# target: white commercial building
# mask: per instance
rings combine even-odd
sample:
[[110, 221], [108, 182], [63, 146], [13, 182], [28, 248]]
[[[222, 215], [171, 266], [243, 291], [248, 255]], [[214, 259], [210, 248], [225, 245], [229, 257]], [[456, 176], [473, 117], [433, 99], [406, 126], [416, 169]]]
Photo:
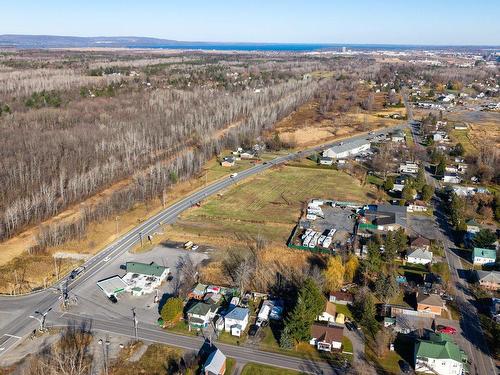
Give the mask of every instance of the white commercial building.
[[366, 151], [369, 151], [371, 146], [369, 141], [365, 140], [354, 141], [348, 142], [344, 144], [340, 144], [332, 147], [324, 151], [322, 156], [331, 158], [340, 159], [346, 158]]
[[133, 294], [138, 295], [147, 294], [152, 292], [161, 285], [161, 284], [167, 277], [169, 273], [169, 268], [157, 264], [153, 262], [149, 264], [137, 262], [126, 262], [126, 274], [123, 278], [123, 280], [127, 285], [127, 289], [131, 291]]

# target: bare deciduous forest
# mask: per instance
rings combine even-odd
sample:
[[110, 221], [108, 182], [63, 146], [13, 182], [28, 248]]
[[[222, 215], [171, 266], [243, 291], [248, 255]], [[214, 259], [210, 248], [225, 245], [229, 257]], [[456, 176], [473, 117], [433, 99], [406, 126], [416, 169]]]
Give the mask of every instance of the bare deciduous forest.
[[41, 228], [36, 249], [40, 250], [83, 235], [88, 221], [103, 219], [130, 208], [136, 202], [162, 196], [171, 184], [197, 174], [204, 163], [223, 149], [252, 144], [262, 138], [272, 136], [274, 123], [312, 99], [318, 102], [318, 115], [322, 116], [333, 109], [347, 113], [353, 106], [361, 110], [371, 110], [374, 104], [373, 94], [358, 90], [360, 80], [391, 83], [391, 87], [400, 88], [410, 79], [420, 78], [437, 85], [455, 81], [465, 84], [488, 76], [482, 69], [464, 71], [451, 68], [426, 70], [413, 65], [383, 64], [367, 57], [329, 57], [285, 54], [225, 54], [185, 53], [160, 55], [146, 52], [104, 51], [96, 52], [68, 51], [5, 51], [0, 55], [0, 239], [5, 240], [118, 182], [127, 180], [126, 187], [117, 191], [97, 206], [85, 209], [75, 223]]

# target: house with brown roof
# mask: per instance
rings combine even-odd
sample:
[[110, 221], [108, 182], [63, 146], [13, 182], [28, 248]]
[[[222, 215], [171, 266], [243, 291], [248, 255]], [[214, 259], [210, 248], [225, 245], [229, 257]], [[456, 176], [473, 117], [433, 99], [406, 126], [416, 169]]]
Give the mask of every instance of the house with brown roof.
[[431, 244], [429, 239], [420, 236], [411, 241], [410, 246], [411, 248], [416, 249], [420, 249], [429, 250]]
[[314, 323], [311, 328], [311, 337], [310, 344], [314, 346], [321, 351], [326, 351], [330, 352], [335, 349], [341, 349], [342, 345], [343, 333], [343, 326], [335, 326], [322, 323]]
[[443, 309], [445, 309], [444, 303], [440, 296], [436, 294], [431, 294], [427, 295], [422, 293], [417, 293], [417, 311], [420, 312], [429, 314], [430, 316], [441, 315]]
[[329, 297], [329, 302], [345, 305], [351, 305], [353, 302], [353, 296], [351, 293], [339, 291], [334, 291], [336, 292], [330, 292]]
[[317, 318], [318, 321], [323, 321], [333, 323], [335, 322], [336, 312], [336, 306], [334, 303], [327, 301], [323, 310], [324, 310]]

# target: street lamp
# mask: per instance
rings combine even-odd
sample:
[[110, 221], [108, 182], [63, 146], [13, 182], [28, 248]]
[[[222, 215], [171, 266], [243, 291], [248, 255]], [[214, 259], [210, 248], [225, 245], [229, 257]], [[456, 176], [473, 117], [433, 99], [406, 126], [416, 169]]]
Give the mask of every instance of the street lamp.
[[[98, 344], [102, 346], [103, 355], [104, 369], [105, 374], [108, 375], [108, 348], [110, 344], [110, 341], [108, 340], [104, 341], [104, 343], [102, 339], [98, 339]], [[106, 349], [105, 347], [106, 345]]]
[[48, 312], [52, 310], [52, 308], [50, 308], [44, 312], [43, 313], [39, 311], [35, 311], [35, 314], [37, 314], [41, 316], [42, 317], [38, 317], [35, 315], [31, 315], [28, 317], [38, 321], [40, 325], [39, 331], [42, 332], [44, 331], [45, 327], [45, 322]]

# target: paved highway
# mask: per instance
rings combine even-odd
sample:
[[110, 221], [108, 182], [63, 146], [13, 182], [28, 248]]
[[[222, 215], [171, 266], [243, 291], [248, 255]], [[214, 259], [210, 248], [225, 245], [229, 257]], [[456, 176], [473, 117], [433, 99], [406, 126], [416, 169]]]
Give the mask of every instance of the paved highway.
[[[165, 209], [156, 215], [146, 220], [111, 244], [102, 251], [84, 263], [85, 270], [76, 280], [70, 280], [68, 276], [58, 282], [58, 287], [67, 283], [68, 290], [85, 283], [108, 263], [103, 261], [104, 257], [113, 260], [128, 250], [140, 241], [141, 236], [144, 238], [155, 233], [161, 225], [174, 222], [180, 214], [205, 198], [243, 180], [248, 177], [264, 171], [276, 165], [281, 164], [299, 157], [305, 157], [327, 148], [339, 146], [339, 140], [303, 151], [301, 151], [278, 157], [265, 163], [261, 163], [239, 173], [233, 178], [226, 178], [215, 182], [195, 192]], [[34, 315], [35, 311], [44, 312], [50, 309], [56, 310], [60, 304], [60, 294], [55, 287], [50, 289], [24, 296], [0, 296], [0, 360], [2, 355], [11, 350], [37, 327], [38, 322], [28, 316]], [[375, 131], [372, 137], [392, 130], [401, 129], [405, 125], [399, 125], [393, 127]], [[351, 142], [355, 142], [367, 137], [366, 133], [358, 136], [348, 138], [343, 140], [344, 145]]]

